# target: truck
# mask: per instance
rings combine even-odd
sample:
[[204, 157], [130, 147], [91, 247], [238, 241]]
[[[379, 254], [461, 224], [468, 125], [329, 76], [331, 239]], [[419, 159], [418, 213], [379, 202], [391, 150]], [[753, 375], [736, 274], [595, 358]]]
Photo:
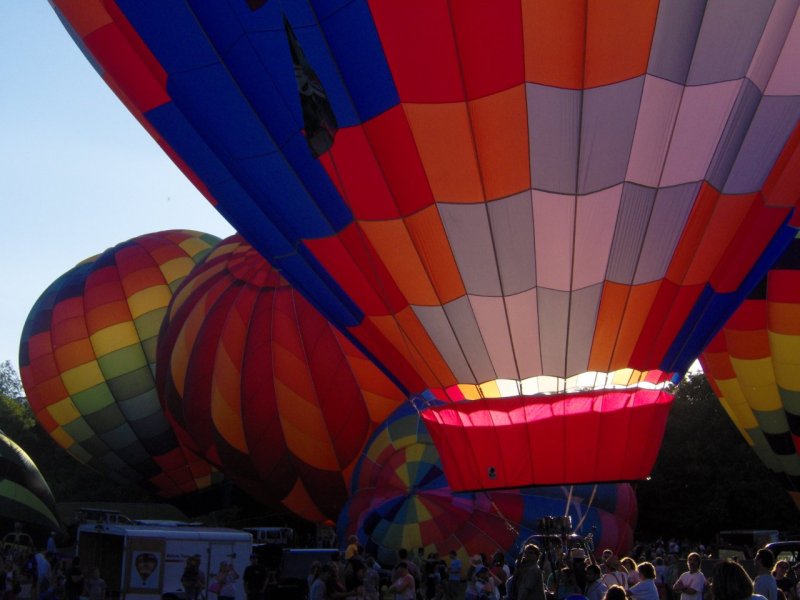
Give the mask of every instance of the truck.
[[188, 558], [200, 559], [200, 570], [205, 574], [206, 590], [203, 596], [209, 599], [208, 586], [223, 561], [233, 565], [240, 577], [236, 584], [236, 597], [245, 598], [242, 576], [252, 551], [252, 535], [243, 531], [219, 527], [208, 527], [192, 523], [112, 522], [101, 520], [79, 524], [77, 532], [77, 554], [83, 567], [88, 572], [97, 567], [107, 586], [107, 597], [111, 600], [183, 600], [186, 596], [181, 580]]
[[740, 560], [748, 560], [753, 558], [757, 550], [770, 543], [779, 541], [779, 532], [776, 530], [729, 530], [727, 531], [720, 531], [717, 536], [717, 556], [721, 559], [728, 558]]

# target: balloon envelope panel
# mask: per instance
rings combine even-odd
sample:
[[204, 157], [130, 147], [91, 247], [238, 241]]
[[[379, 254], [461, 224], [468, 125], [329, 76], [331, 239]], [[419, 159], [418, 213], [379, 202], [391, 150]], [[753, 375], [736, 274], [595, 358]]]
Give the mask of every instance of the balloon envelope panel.
[[726, 411], [746, 440], [768, 467], [778, 475], [800, 506], [800, 377], [800, 240], [795, 240], [727, 323], [700, 357], [705, 374]]
[[397, 549], [425, 547], [425, 553], [436, 552], [443, 556], [454, 549], [465, 564], [469, 556], [482, 552], [489, 555], [498, 550], [506, 553], [513, 560], [524, 541], [537, 531], [537, 521], [545, 516], [569, 514], [578, 533], [592, 533], [598, 547], [609, 547], [623, 553], [630, 548], [637, 515], [635, 495], [628, 484], [610, 484], [590, 486], [561, 487], [542, 487], [475, 493], [454, 493], [448, 485], [437, 451], [422, 420], [413, 408], [404, 407], [397, 410], [375, 434], [365, 448], [352, 479], [352, 495], [338, 522], [340, 539], [355, 533], [368, 551], [373, 553], [381, 564], [395, 563]]
[[180, 448], [160, 405], [155, 385], [156, 345], [159, 328], [175, 288], [219, 239], [200, 232], [174, 230], [140, 236], [124, 242], [74, 267], [48, 287], [33, 307], [24, 326], [20, 349], [21, 378], [30, 404], [39, 423], [72, 457], [122, 481], [141, 483], [165, 496], [174, 496], [208, 486], [213, 479], [210, 465]]
[[221, 242], [183, 283], [173, 299], [159, 339], [158, 383], [166, 411], [183, 443], [208, 458], [251, 495], [271, 506], [279, 505], [313, 522], [336, 517], [346, 499], [348, 477], [366, 439], [406, 396], [271, 267], [251, 246], [235, 235]]
[[61, 525], [55, 500], [49, 487], [38, 469], [25, 451], [0, 430], [0, 519], [13, 522], [17, 521], [50, 529], [60, 529]]
[[683, 373], [732, 311], [741, 294], [788, 239], [784, 229], [800, 191], [800, 83], [795, 66], [800, 58], [800, 26], [795, 5], [743, 2], [685, 6], [666, 2], [627, 0], [610, 7], [561, 0], [515, 3], [418, 1], [404, 2], [198, 2], [150, 3], [133, 0], [71, 2], [54, 0], [54, 7], [101, 74], [184, 171], [246, 239], [409, 392], [600, 371], [627, 368]]
[[[608, 390], [604, 389], [554, 395], [477, 400], [463, 405], [451, 404], [428, 408], [421, 413], [448, 475], [449, 485], [456, 491], [517, 487], [533, 483], [541, 485], [571, 484], [639, 480], [648, 476], [658, 454], [673, 396], [664, 389], [633, 389]], [[606, 460], [586, 459], [597, 456], [601, 451]]]

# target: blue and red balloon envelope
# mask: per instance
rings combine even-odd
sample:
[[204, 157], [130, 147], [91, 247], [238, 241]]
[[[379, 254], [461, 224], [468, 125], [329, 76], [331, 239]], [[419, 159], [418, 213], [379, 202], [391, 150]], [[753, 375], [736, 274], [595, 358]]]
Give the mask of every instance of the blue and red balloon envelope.
[[[592, 410], [631, 412], [630, 423], [641, 427], [640, 413], [666, 415], [664, 395], [638, 394], [640, 373], [663, 372], [666, 380], [685, 371], [790, 240], [799, 221], [794, 213], [800, 194], [800, 27], [796, 5], [744, 1], [685, 4], [647, 0], [624, 0], [611, 6], [572, 0], [501, 2], [425, 0], [309, 2], [84, 0], [52, 0], [55, 10], [101, 76], [208, 200], [301, 293], [409, 395], [429, 392], [450, 403], [453, 419], [429, 418], [429, 426], [459, 421], [478, 444], [487, 418], [472, 424], [473, 399], [508, 395], [485, 409], [495, 426], [540, 410], [541, 399], [528, 393], [537, 377], [554, 378], [558, 392], [568, 391], [570, 378], [585, 373], [635, 372], [627, 401], [594, 404]], [[452, 479], [460, 489], [549, 482], [528, 471], [522, 479], [483, 477], [496, 464], [477, 462], [467, 476]], [[623, 472], [560, 473], [562, 481], [634, 479], [650, 467], [638, 464]], [[576, 393], [562, 399], [565, 415], [582, 414], [595, 397]], [[535, 423], [553, 445], [561, 442], [558, 418]], [[435, 435], [448, 471], [449, 432]], [[664, 423], [651, 422], [656, 448]], [[616, 428], [627, 419], [608, 416]]]

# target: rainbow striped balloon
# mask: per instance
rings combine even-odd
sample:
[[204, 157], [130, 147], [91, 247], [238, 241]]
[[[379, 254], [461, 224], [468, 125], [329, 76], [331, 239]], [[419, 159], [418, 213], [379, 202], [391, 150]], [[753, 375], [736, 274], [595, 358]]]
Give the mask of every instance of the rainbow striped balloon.
[[53, 282], [35, 303], [24, 326], [20, 348], [20, 374], [30, 404], [39, 422], [55, 441], [79, 461], [121, 481], [138, 483], [168, 498], [205, 487], [221, 476], [208, 464], [180, 446], [162, 410], [155, 386], [157, 332], [176, 287], [219, 240], [213, 236], [195, 231], [166, 231], [133, 238], [81, 263]]

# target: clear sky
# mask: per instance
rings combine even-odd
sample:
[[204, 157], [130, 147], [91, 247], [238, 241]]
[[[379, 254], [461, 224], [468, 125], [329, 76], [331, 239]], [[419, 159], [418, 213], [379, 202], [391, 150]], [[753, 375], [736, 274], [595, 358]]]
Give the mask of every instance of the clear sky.
[[11, 360], [17, 370], [20, 335], [28, 312], [40, 294], [58, 277], [80, 261], [135, 236], [166, 229], [189, 228], [226, 238], [234, 230], [190, 183], [112, 93], [74, 43], [46, 0], [0, 0], [0, 255], [0, 361]]

